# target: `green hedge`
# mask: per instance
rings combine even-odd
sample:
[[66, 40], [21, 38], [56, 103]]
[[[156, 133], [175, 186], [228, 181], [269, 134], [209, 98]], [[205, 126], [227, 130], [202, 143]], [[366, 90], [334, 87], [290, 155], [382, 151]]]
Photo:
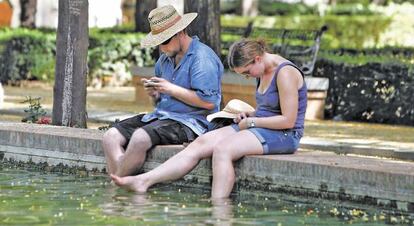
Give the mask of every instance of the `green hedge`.
[[331, 119], [337, 120], [373, 122], [414, 126], [414, 106], [412, 103], [412, 95], [414, 92], [414, 69], [413, 65], [403, 64], [395, 62], [379, 63], [371, 62], [361, 65], [354, 65], [322, 59], [316, 62], [315, 76], [329, 78], [329, 88], [325, 108], [325, 117]]
[[[55, 59], [55, 33], [50, 31], [41, 31], [22, 29], [4, 29], [0, 31], [0, 81], [4, 83], [17, 83], [21, 80], [32, 80], [53, 81], [54, 77]], [[133, 33], [117, 34], [111, 33], [107, 30], [90, 30], [90, 42], [88, 55], [89, 77], [89, 81], [98, 80], [103, 76], [111, 75], [120, 84], [130, 80], [131, 75], [128, 68], [132, 65], [145, 66], [149, 66], [154, 64], [155, 60], [152, 55], [153, 49], [140, 49], [138, 46], [139, 40], [144, 34]], [[405, 48], [388, 47], [380, 49], [375, 48], [359, 50], [357, 49], [327, 49], [321, 48], [319, 58], [329, 59], [331, 61], [354, 65], [362, 65], [370, 62], [385, 63], [394, 62], [405, 65], [409, 65], [414, 63], [414, 48]], [[223, 50], [223, 54], [226, 55], [226, 50]], [[223, 39], [230, 38], [222, 36]]]
[[0, 31], [0, 81], [3, 83], [17, 83], [21, 80], [52, 80], [54, 76], [55, 60], [55, 34], [45, 33], [37, 31], [32, 31], [24, 29], [10, 30], [12, 29], [4, 29]]
[[364, 65], [369, 63], [392, 64], [396, 63], [402, 65], [408, 66], [413, 65], [414, 61], [414, 48], [385, 47], [380, 49], [370, 48], [360, 50], [356, 49], [340, 49], [324, 50], [320, 50], [318, 58], [322, 59], [326, 59], [333, 62], [338, 63], [343, 63], [349, 65]]
[[295, 3], [291, 3], [279, 1], [269, 0], [259, 0], [258, 9], [261, 15], [267, 15], [271, 16], [278, 15], [283, 15], [304, 14], [312, 14], [316, 12], [317, 11], [316, 7], [309, 6], [301, 2]]
[[[384, 32], [391, 23], [391, 19], [385, 16], [371, 15], [373, 16], [337, 16], [329, 15], [322, 17], [313, 15], [281, 16], [274, 17], [258, 16], [254, 18], [235, 16], [227, 16], [221, 16], [221, 22], [222, 26], [247, 26], [249, 21], [253, 21], [254, 27], [278, 28], [295, 29], [318, 29], [325, 25], [327, 25], [329, 29], [322, 37], [321, 48], [325, 49], [348, 48], [355, 48], [360, 49], [365, 48], [366, 45], [373, 45], [375, 44], [379, 46], [385, 45], [387, 43], [379, 43], [380, 39], [380, 35]], [[398, 39], [397, 35], [394, 39]]]
[[321, 50], [319, 58], [315, 65], [314, 76], [329, 78], [329, 87], [325, 111], [325, 117], [329, 119], [351, 121], [375, 122], [393, 124], [398, 124], [414, 126], [414, 108], [411, 101], [414, 90], [414, 48], [406, 48], [387, 47], [379, 49], [373, 48], [360, 50], [354, 49]]
[[[0, 82], [5, 83], [17, 84], [22, 80], [29, 80], [54, 81], [56, 45], [56, 33], [49, 30], [5, 29], [0, 29]], [[138, 47], [139, 39], [144, 35], [135, 33], [117, 34], [111, 33], [106, 30], [91, 30], [90, 32], [89, 48], [88, 52], [89, 82], [104, 76], [110, 75], [121, 84], [130, 80], [131, 76], [129, 69], [130, 65], [137, 65], [141, 66], [153, 65], [154, 61], [151, 55], [152, 49], [141, 49]]]
[[131, 65], [146, 66], [153, 65], [155, 62], [151, 54], [153, 49], [141, 49], [139, 46], [139, 42], [143, 35], [138, 33], [126, 33], [122, 34], [116, 33], [111, 33], [106, 30], [103, 31], [99, 30], [91, 30], [90, 37], [90, 43], [88, 55], [89, 76], [91, 80], [98, 78], [98, 79], [102, 76], [110, 76], [114, 79], [111, 80], [120, 86], [131, 80], [130, 67]]
[[[258, 10], [260, 15], [272, 16], [289, 15], [306, 15], [317, 14], [322, 13], [334, 15], [371, 15], [377, 13], [371, 9], [370, 5], [377, 5], [368, 0], [348, 1], [341, 1], [334, 4], [329, 5], [319, 4], [314, 5], [306, 4], [302, 1], [293, 2], [289, 2], [273, 0], [258, 0]], [[221, 13], [241, 14], [241, 0], [225, 0], [221, 2], [220, 7]], [[319, 8], [323, 5], [326, 8]], [[398, 3], [403, 3], [403, 0]], [[385, 2], [386, 5], [390, 2]]]

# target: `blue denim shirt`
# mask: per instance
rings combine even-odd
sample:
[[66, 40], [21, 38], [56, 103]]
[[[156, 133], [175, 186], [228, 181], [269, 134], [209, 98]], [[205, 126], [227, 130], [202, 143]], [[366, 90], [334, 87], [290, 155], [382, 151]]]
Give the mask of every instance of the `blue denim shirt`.
[[179, 122], [191, 128], [196, 134], [200, 135], [207, 131], [208, 122], [206, 116], [219, 110], [221, 99], [221, 79], [223, 72], [223, 66], [221, 61], [212, 49], [206, 45], [200, 42], [198, 37], [194, 36], [189, 48], [178, 65], [174, 68], [174, 59], [162, 54], [155, 65], [155, 76], [163, 78], [176, 85], [195, 91], [199, 98], [207, 102], [214, 103], [215, 107], [213, 110], [209, 110], [189, 105], [167, 94], [161, 94], [159, 102], [157, 103], [153, 112], [145, 115], [142, 119], [143, 122], [147, 122], [156, 118], [161, 119], [171, 119]]

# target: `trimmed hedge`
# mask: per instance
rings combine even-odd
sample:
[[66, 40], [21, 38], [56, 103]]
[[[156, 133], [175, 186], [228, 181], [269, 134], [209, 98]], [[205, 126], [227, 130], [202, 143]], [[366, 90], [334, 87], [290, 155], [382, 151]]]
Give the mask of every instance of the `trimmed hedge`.
[[[21, 80], [30, 80], [53, 81], [55, 72], [56, 38], [56, 33], [49, 30], [44, 31], [23, 29], [0, 29], [0, 81], [3, 83], [18, 84]], [[139, 41], [143, 34], [136, 33], [116, 34], [98, 30], [91, 30], [90, 35], [88, 55], [89, 76], [87, 81], [91, 82], [104, 76], [111, 76], [117, 84], [122, 84], [132, 79], [128, 68], [132, 65], [146, 66], [155, 64], [152, 55], [152, 49], [142, 49], [138, 47]]]
[[131, 80], [132, 76], [129, 69], [132, 65], [143, 66], [147, 66], [155, 64], [152, 55], [153, 49], [141, 49], [139, 46], [139, 42], [143, 35], [139, 33], [127, 33], [123, 34], [104, 32], [97, 30], [95, 30], [90, 33], [90, 44], [88, 54], [89, 78], [90, 81], [95, 80], [100, 80], [101, 77], [106, 76], [112, 77], [111, 78], [112, 85], [123, 85]]
[[[340, 1], [333, 4], [323, 5], [323, 9], [320, 4], [306, 4], [302, 1], [289, 2], [278, 0], [258, 0], [258, 10], [260, 15], [274, 16], [277, 15], [294, 15], [317, 14], [321, 13], [333, 15], [373, 15], [379, 13], [373, 9], [373, 6], [385, 6], [391, 3], [398, 4], [409, 3], [413, 4], [414, 0], [406, 1], [402, 0], [384, 1], [382, 4], [367, 0], [354, 0]], [[222, 0], [220, 3], [220, 13], [241, 14], [241, 0]]]
[[384, 47], [386, 48], [376, 49], [372, 48], [368, 49], [360, 49], [362, 50], [354, 49], [347, 49], [343, 48], [339, 49], [323, 50], [325, 49], [320, 50], [319, 54], [319, 58], [328, 59], [334, 62], [340, 63], [344, 63], [356, 65], [363, 65], [369, 63], [374, 63], [374, 62], [383, 64], [390, 63], [399, 63], [405, 65], [411, 65], [414, 61], [414, 48], [404, 47]]
[[392, 124], [414, 125], [414, 106], [412, 102], [414, 90], [414, 66], [398, 63], [369, 63], [362, 65], [351, 65], [343, 63], [337, 63], [323, 59], [316, 62], [315, 76], [329, 78], [329, 88], [325, 111], [326, 118], [338, 120], [372, 122]]
[[301, 2], [294, 3], [290, 2], [277, 1], [271, 0], [259, 0], [258, 9], [261, 15], [267, 15], [269, 16], [280, 15], [309, 14], [313, 14], [317, 12], [317, 8], [315, 7], [309, 6]]
[[[374, 42], [378, 46], [383, 46], [387, 43], [381, 43], [381, 35], [385, 32], [392, 22], [392, 18], [381, 15], [357, 15], [353, 16], [339, 15], [327, 15], [322, 17], [315, 15], [300, 15], [296, 16], [288, 15], [283, 16], [272, 17], [264, 16], [258, 16], [253, 18], [236, 16], [221, 16], [221, 22], [222, 26], [231, 26], [246, 27], [249, 21], [253, 21], [253, 27], [261, 27], [281, 29], [292, 29], [315, 30], [319, 29], [324, 25], [328, 26], [328, 30], [324, 34], [321, 41], [321, 48], [326, 49], [349, 48], [362, 49], [367, 46], [373, 46]], [[393, 38], [397, 39], [398, 37]]]
[[0, 33], [0, 81], [3, 83], [10, 83], [15, 84], [22, 80], [53, 80], [54, 76], [55, 60], [55, 39], [54, 34], [44, 33], [37, 31], [32, 31], [24, 29], [13, 30], [7, 29], [3, 29]]

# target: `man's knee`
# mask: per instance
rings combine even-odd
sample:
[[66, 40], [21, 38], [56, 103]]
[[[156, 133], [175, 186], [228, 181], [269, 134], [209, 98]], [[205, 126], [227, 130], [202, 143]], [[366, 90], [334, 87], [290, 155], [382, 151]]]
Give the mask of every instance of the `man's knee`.
[[153, 144], [152, 143], [151, 138], [147, 132], [145, 130], [141, 129], [137, 129], [132, 135], [130, 140], [129, 145], [137, 146], [142, 147], [146, 147], [150, 148]]
[[114, 144], [121, 145], [121, 146], [125, 144], [126, 140], [126, 138], [115, 128], [110, 128], [109, 130], [104, 133], [102, 141], [104, 146], [109, 146]]

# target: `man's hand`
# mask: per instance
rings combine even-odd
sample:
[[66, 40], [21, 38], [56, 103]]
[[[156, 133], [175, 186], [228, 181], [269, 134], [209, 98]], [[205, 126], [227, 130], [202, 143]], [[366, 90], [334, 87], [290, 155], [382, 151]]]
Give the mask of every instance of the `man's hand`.
[[157, 77], [153, 77], [149, 79], [142, 80], [144, 85], [148, 91], [149, 95], [157, 93], [158, 97], [162, 93], [173, 97], [187, 104], [198, 107], [211, 110], [215, 107], [214, 103], [207, 102], [202, 100], [201, 98], [197, 96], [196, 91], [179, 86], [172, 83], [165, 79]]
[[162, 93], [167, 94], [173, 96], [174, 89], [176, 88], [176, 85], [171, 83], [168, 81], [162, 78], [156, 77], [152, 77], [149, 84], [150, 84], [153, 89], [160, 93]]
[[159, 98], [159, 93], [155, 88], [153, 85], [153, 82], [151, 82], [151, 79], [148, 79], [142, 78], [141, 81], [143, 83], [144, 87], [144, 89], [150, 97], [154, 98], [155, 100]]

